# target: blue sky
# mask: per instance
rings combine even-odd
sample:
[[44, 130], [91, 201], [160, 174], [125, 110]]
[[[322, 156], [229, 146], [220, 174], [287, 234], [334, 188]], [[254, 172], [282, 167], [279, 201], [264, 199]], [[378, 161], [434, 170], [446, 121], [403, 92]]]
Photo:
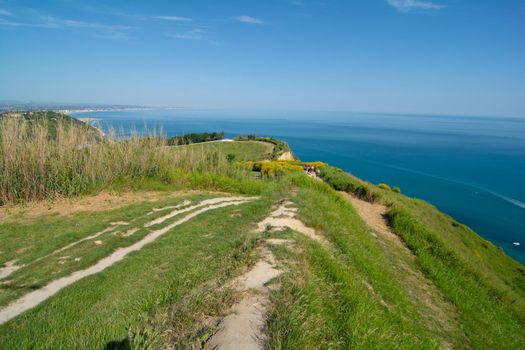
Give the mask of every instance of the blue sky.
[[69, 0], [47, 1], [0, 1], [0, 100], [12, 99], [38, 101], [108, 103], [218, 108], [326, 110], [473, 115], [525, 116], [525, 1], [519, 0], [262, 0], [215, 1], [211, 0], [165, 1], [83, 1]]

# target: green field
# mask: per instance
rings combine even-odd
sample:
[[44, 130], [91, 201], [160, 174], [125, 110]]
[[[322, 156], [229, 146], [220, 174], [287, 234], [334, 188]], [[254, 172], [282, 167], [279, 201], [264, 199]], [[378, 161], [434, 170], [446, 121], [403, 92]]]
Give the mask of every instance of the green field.
[[[472, 231], [429, 204], [362, 181], [337, 169], [323, 167], [320, 179], [311, 178], [299, 170], [285, 170], [277, 176], [255, 180], [237, 162], [264, 159], [274, 151], [269, 143], [238, 141], [155, 148], [178, 161], [162, 163], [149, 175], [140, 172], [139, 158], [130, 158], [131, 170], [140, 176], [120, 177], [107, 184], [91, 187], [84, 196], [71, 195], [0, 206], [0, 267], [19, 267], [0, 281], [0, 349], [192, 349], [204, 346], [221, 327], [221, 321], [232, 314], [232, 308], [249, 293], [266, 299], [265, 328], [266, 349], [520, 349], [525, 343], [525, 268]], [[267, 282], [265, 291], [238, 291], [239, 278], [258, 266], [265, 248], [270, 251], [281, 274]], [[59, 281], [67, 281], [98, 266], [116, 256], [120, 259], [66, 285], [34, 307], [18, 309]], [[369, 217], [360, 211], [371, 203], [384, 209], [386, 234], [378, 231]], [[286, 204], [296, 209], [290, 222], [283, 213], [275, 216], [273, 223], [286, 222], [280, 231], [268, 224], [261, 228], [261, 221]], [[297, 222], [316, 233], [308, 236]], [[7, 310], [23, 310], [9, 316]]]
[[234, 141], [232, 142], [222, 141], [211, 142], [200, 144], [195, 144], [184, 146], [197, 151], [206, 153], [213, 152], [217, 152], [226, 157], [229, 153], [235, 156], [234, 160], [241, 161], [270, 159], [274, 146], [273, 144], [265, 142], [255, 141]]

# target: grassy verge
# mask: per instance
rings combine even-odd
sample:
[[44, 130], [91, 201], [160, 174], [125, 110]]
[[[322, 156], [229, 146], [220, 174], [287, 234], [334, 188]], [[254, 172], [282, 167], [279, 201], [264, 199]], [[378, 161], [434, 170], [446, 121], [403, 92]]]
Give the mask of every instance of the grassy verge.
[[413, 302], [395, 274], [389, 267], [383, 252], [351, 206], [327, 186], [314, 180], [308, 180], [301, 177], [294, 180], [301, 188], [294, 200], [299, 208], [299, 213], [306, 224], [324, 232], [332, 247], [328, 249], [301, 236], [296, 236], [300, 247], [284, 253], [279, 247], [275, 254], [289, 262], [289, 271], [282, 279], [282, 287], [272, 298], [275, 305], [270, 321], [271, 348], [302, 349], [307, 348], [316, 349], [331, 348], [335, 349], [356, 348], [366, 349], [375, 348], [436, 348], [442, 343], [457, 343], [454, 334], [448, 334], [449, 338], [441, 339], [423, 320], [418, 312], [418, 305]]
[[399, 207], [393, 207], [388, 213], [393, 228], [403, 239], [409, 248], [416, 254], [419, 266], [422, 270], [440, 289], [448, 300], [457, 307], [464, 330], [473, 348], [488, 348], [515, 349], [520, 347], [525, 341], [525, 334], [522, 321], [520, 321], [519, 316], [506, 306], [491, 289], [487, 287], [478, 274], [469, 269], [458, 255], [449, 249], [439, 240], [438, 236], [412, 218], [409, 213]]
[[[524, 341], [525, 306], [524, 283], [525, 271], [521, 265], [505, 255], [502, 251], [480, 237], [471, 230], [422, 201], [411, 199], [391, 191], [383, 190], [359, 180], [348, 174], [335, 170], [328, 170], [323, 177], [334, 189], [343, 190], [372, 201], [377, 201], [389, 206], [388, 217], [394, 230], [402, 239], [416, 258], [417, 267], [438, 287], [446, 300], [454, 305], [458, 311], [461, 323], [472, 347], [493, 347], [511, 349]], [[368, 195], [361, 196], [362, 192]]]

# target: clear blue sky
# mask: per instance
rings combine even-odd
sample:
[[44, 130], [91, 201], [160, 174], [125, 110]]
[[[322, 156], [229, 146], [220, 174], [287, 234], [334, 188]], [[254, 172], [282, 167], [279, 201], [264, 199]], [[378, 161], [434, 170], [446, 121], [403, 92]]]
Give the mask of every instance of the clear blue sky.
[[54, 1], [0, 1], [0, 100], [10, 99], [40, 101], [137, 104], [216, 108], [254, 108], [310, 110], [335, 110], [473, 115], [525, 116], [525, 0], [283, 0], [99, 1], [58, 0]]

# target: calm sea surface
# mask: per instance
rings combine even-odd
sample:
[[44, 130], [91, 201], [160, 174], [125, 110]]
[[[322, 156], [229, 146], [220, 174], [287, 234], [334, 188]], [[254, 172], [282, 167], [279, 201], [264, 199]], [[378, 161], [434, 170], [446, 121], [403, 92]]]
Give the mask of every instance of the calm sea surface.
[[[146, 126], [151, 129], [162, 127], [167, 137], [188, 132], [224, 131], [228, 137], [252, 133], [279, 138], [287, 141], [301, 160], [309, 161], [320, 160], [350, 172], [359, 177], [374, 183], [384, 182], [392, 186], [399, 186], [404, 194], [427, 200], [505, 250], [508, 254], [525, 264], [525, 119], [445, 116], [400, 115], [332, 112], [253, 112], [214, 110], [165, 110], [119, 111], [87, 113], [76, 113], [75, 117], [93, 117], [102, 121], [105, 128], [109, 125], [127, 130], [133, 126], [140, 131]], [[522, 246], [515, 246], [512, 242], [521, 242]]]

